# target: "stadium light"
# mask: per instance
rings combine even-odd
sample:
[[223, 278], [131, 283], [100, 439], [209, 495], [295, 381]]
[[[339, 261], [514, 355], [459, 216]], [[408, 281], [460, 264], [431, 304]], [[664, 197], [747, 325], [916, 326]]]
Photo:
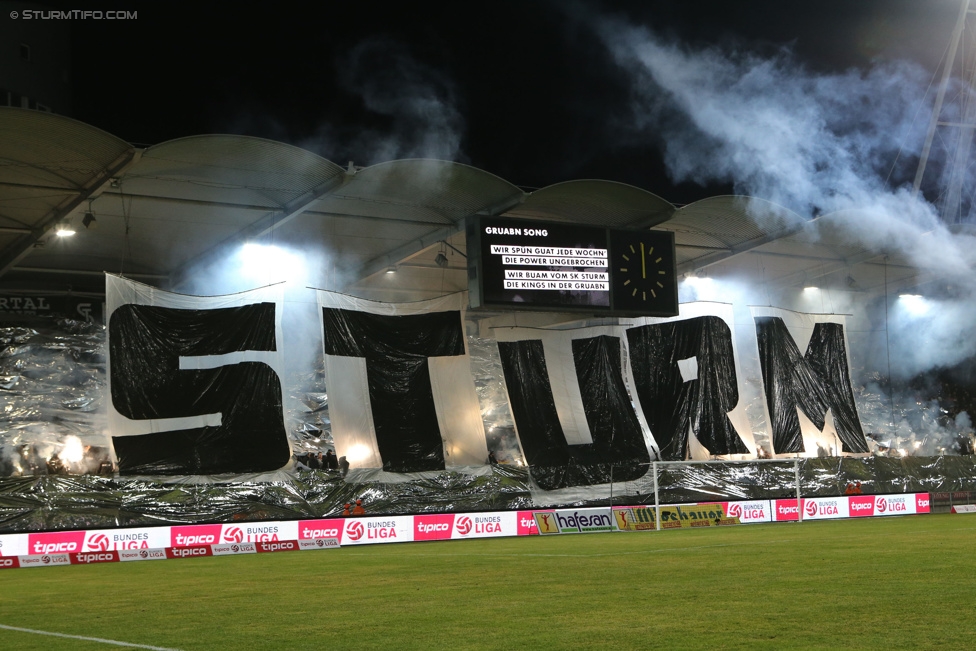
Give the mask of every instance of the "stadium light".
[[305, 260], [301, 254], [278, 246], [248, 242], [241, 247], [239, 255], [241, 277], [254, 282], [275, 282], [283, 280], [293, 280], [301, 283], [306, 280], [307, 272]]
[[923, 296], [914, 294], [901, 294], [898, 301], [911, 316], [920, 316], [926, 314], [930, 309], [931, 305]]

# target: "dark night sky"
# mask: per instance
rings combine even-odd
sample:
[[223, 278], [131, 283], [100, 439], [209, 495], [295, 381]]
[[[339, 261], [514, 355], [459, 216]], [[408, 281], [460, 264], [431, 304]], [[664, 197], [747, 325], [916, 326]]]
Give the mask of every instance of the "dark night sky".
[[[622, 141], [613, 132], [628, 111], [629, 80], [613, 63], [583, 16], [595, 13], [618, 16], [694, 47], [717, 45], [766, 53], [789, 45], [802, 65], [827, 72], [869, 66], [876, 59], [908, 58], [933, 71], [947, 44], [959, 6], [957, 0], [769, 1], [623, 2], [581, 3], [496, 0], [490, 3], [432, 2], [326, 2], [310, 8], [284, 2], [261, 5], [160, 2], [47, 3], [58, 8], [137, 9], [137, 21], [76, 21], [72, 23], [73, 116], [134, 143], [150, 144], [197, 133], [240, 133], [271, 138], [305, 146], [338, 163], [372, 164], [366, 145], [370, 134], [380, 137], [422, 127], [415, 122], [398, 121], [395, 108], [385, 115], [367, 106], [362, 89], [366, 86], [388, 100], [398, 92], [397, 58], [405, 59], [435, 82], [459, 115], [459, 159], [529, 189], [569, 179], [602, 178], [635, 184], [680, 204], [724, 190], [668, 182], [656, 142]], [[373, 44], [372, 56], [350, 63], [365, 44]]]

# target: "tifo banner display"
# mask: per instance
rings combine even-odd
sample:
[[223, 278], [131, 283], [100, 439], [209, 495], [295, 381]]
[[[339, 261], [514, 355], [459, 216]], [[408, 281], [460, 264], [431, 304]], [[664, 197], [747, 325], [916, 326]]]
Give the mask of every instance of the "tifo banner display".
[[463, 317], [464, 295], [459, 293], [427, 301], [405, 304], [380, 303], [325, 291], [318, 291], [332, 432], [337, 455], [347, 459], [350, 469], [380, 469], [387, 472], [408, 473], [486, 466], [488, 454], [485, 431], [466, 347]]
[[709, 504], [674, 506], [660, 506], [661, 529], [692, 528], [739, 524], [739, 518], [727, 517], [722, 504]]
[[[680, 317], [635, 319], [630, 325], [561, 329], [508, 328], [495, 331], [505, 394], [517, 437], [517, 454], [528, 468], [527, 487], [537, 507], [581, 503], [615, 495], [644, 495], [652, 461], [757, 454], [758, 448], [743, 404], [732, 306], [720, 303], [698, 302], [681, 305]], [[109, 427], [114, 457], [121, 475], [172, 476], [264, 473], [289, 468], [292, 454], [284, 422], [281, 379], [284, 375], [282, 314], [284, 286], [276, 285], [229, 296], [202, 297], [173, 294], [108, 274], [106, 282], [109, 385]], [[329, 426], [346, 484], [372, 481], [409, 482], [423, 473], [451, 471], [478, 476], [489, 466], [488, 439], [470, 362], [465, 325], [466, 294], [462, 292], [415, 303], [379, 303], [322, 290], [316, 291], [328, 403]], [[868, 451], [852, 397], [843, 319], [768, 310], [753, 313], [775, 453], [810, 452], [805, 422], [823, 430], [827, 410], [833, 415], [831, 435], [848, 452]]]
[[106, 297], [108, 320], [109, 429], [120, 475], [201, 475], [259, 473], [281, 469], [290, 462], [291, 451], [285, 429], [280, 378], [284, 364], [280, 345], [283, 286], [273, 286], [229, 296], [199, 297], [174, 294], [107, 274]]
[[[840, 452], [868, 453], [869, 449], [857, 412], [850, 377], [844, 316], [804, 314], [772, 307], [752, 307], [755, 324], [768, 419], [771, 424], [774, 453], [794, 453], [815, 450], [818, 446]], [[828, 422], [826, 416], [828, 410], [832, 415], [832, 421]], [[839, 441], [841, 450], [835, 450]], [[806, 418], [801, 421], [800, 411]]]

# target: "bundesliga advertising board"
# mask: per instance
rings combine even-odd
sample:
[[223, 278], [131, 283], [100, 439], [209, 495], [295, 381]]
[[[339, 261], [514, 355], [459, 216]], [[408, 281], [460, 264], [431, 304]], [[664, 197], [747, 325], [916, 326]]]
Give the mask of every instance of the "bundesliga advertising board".
[[[29, 533], [0, 535], [0, 569], [172, 559], [338, 548], [345, 545], [624, 531], [655, 531], [658, 525], [654, 506], [613, 507], [368, 517], [199, 525], [185, 525], [124, 529]], [[762, 500], [660, 506], [660, 526], [661, 530], [790, 521], [809, 520], [919, 514], [930, 513], [929, 493], [803, 498], [799, 510], [796, 499]]]

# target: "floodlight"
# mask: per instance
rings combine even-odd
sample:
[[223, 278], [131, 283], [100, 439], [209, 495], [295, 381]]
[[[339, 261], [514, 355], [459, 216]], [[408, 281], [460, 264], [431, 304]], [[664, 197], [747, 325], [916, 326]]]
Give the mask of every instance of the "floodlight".
[[911, 316], [918, 316], [926, 314], [929, 310], [931, 306], [929, 302], [921, 295], [909, 294], [903, 294], [899, 296], [899, 302], [907, 311]]
[[439, 252], [435, 258], [434, 262], [440, 267], [444, 268], [448, 267], [449, 263], [448, 259], [443, 252]]

